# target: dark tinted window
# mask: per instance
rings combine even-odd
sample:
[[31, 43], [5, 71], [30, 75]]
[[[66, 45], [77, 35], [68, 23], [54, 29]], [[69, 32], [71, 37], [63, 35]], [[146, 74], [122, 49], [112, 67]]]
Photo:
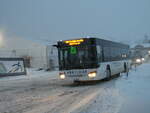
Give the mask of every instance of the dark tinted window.
[[76, 46], [70, 47], [72, 46], [69, 46], [65, 47], [59, 48], [59, 65], [61, 70], [64, 69], [78, 69], [91, 68], [95, 68], [96, 65], [97, 67], [97, 61], [95, 46]]
[[129, 55], [128, 49], [113, 47], [105, 47], [103, 48], [103, 52], [104, 56], [103, 54], [104, 60], [105, 61], [114, 61], [126, 59], [130, 56]]

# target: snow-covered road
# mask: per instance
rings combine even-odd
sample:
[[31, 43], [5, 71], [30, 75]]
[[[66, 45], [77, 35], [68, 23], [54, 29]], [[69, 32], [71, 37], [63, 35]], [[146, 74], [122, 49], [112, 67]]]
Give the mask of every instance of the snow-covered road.
[[37, 72], [29, 70], [27, 76], [9, 77], [4, 78], [0, 78], [0, 113], [132, 113], [136, 112], [137, 113], [141, 110], [145, 113], [150, 110], [150, 97], [149, 99], [150, 91], [150, 64], [143, 64], [137, 68], [137, 71], [131, 70], [128, 77], [124, 74], [107, 82], [106, 81], [102, 81], [95, 83], [77, 84], [73, 84], [69, 81], [62, 81], [58, 79], [58, 72], [42, 72], [44, 71]]

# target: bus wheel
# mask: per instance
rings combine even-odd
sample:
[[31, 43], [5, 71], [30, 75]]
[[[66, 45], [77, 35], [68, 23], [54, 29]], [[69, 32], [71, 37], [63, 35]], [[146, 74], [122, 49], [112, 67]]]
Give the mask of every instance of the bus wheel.
[[118, 76], [120, 76], [120, 73], [117, 73], [119, 74], [115, 74]]
[[106, 79], [107, 81], [110, 80], [111, 76], [111, 71], [108, 67], [106, 70]]

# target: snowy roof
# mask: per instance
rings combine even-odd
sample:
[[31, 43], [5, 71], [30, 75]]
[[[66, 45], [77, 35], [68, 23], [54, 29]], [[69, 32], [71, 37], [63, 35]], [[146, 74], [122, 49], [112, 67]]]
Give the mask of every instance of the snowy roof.
[[150, 43], [146, 43], [141, 45], [145, 46], [143, 47], [150, 47]]
[[49, 40], [45, 41], [32, 39], [28, 39], [17, 37], [7, 38], [5, 37], [3, 41], [3, 45], [0, 49], [22, 49], [27, 48], [25, 49], [39, 47], [44, 47], [48, 45], [53, 45], [53, 42], [51, 41], [47, 41]]
[[133, 44], [129, 47], [134, 48], [139, 45], [140, 46], [146, 47], [150, 47], [150, 43], [146, 43], [136, 44], [135, 43]]

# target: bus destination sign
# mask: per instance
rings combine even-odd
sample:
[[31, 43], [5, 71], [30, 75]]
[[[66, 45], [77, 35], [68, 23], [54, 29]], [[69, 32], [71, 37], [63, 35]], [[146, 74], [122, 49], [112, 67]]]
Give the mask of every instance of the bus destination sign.
[[69, 40], [65, 41], [65, 43], [71, 46], [72, 45], [79, 45], [83, 42], [85, 41], [83, 39], [79, 39], [77, 40]]

